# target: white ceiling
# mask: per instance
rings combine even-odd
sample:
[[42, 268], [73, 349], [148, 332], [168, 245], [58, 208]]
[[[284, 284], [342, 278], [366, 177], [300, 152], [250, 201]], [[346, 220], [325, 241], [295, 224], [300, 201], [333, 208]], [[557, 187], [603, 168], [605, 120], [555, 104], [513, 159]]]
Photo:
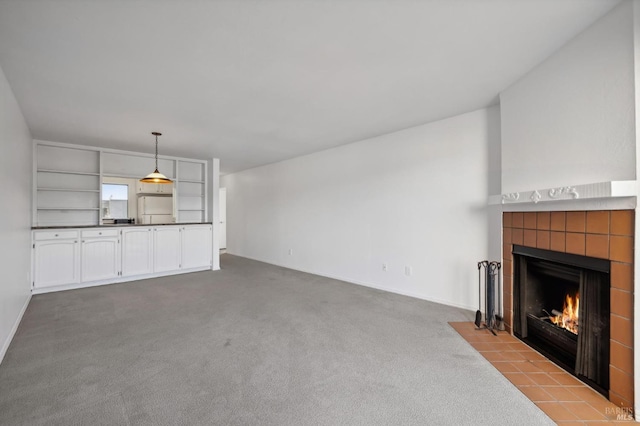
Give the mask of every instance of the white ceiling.
[[431, 0], [415, 1], [369, 0], [299, 1], [239, 0], [231, 1], [93, 0], [0, 0], [0, 64], [9, 80], [34, 138], [146, 152], [153, 152], [152, 131], [161, 131], [160, 153], [194, 158], [220, 158], [224, 174], [305, 154], [470, 111], [498, 102], [496, 95], [609, 10], [620, 0]]

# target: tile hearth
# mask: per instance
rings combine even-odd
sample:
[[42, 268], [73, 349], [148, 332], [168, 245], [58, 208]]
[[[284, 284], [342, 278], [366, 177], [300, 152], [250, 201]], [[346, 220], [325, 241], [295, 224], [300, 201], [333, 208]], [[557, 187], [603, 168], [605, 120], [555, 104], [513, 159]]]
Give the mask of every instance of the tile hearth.
[[597, 425], [627, 423], [634, 421], [630, 418], [630, 412], [615, 405], [583, 383], [507, 332], [499, 332], [496, 337], [487, 330], [478, 330], [472, 322], [451, 322], [450, 325], [515, 386], [553, 420], [560, 425]]

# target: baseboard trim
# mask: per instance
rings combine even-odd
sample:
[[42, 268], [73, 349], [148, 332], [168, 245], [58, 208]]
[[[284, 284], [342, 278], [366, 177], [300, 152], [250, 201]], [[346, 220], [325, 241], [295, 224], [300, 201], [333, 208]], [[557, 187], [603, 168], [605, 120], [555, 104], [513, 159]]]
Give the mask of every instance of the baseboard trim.
[[117, 278], [88, 282], [60, 285], [59, 286], [43, 287], [39, 288], [35, 287], [31, 290], [33, 294], [41, 294], [92, 287], [143, 280], [190, 273], [211, 270], [216, 270], [210, 266], [189, 268], [178, 270], [166, 271], [148, 274], [125, 276], [121, 276]]
[[20, 323], [27, 308], [30, 302], [32, 296], [33, 295], [29, 294], [9, 334], [0, 351], [0, 364], [1, 364], [16, 333]]
[[352, 278], [332, 275], [315, 271], [303, 269], [264, 260], [248, 256], [226, 252], [229, 254], [281, 267], [302, 272], [342, 281], [352, 284], [358, 285], [383, 291], [419, 299], [470, 311], [474, 311], [478, 308], [473, 306], [468, 306], [437, 298], [425, 296], [420, 294], [410, 292], [362, 281]]

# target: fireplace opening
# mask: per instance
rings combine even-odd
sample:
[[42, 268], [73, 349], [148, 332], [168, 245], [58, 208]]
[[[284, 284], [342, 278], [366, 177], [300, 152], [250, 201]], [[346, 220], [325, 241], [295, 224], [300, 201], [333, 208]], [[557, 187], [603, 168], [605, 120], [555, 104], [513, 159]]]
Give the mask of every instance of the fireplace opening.
[[514, 245], [513, 249], [514, 263], [513, 308], [514, 313], [513, 330], [516, 336], [607, 397], [609, 388], [610, 281], [609, 276], [610, 262], [606, 260]]

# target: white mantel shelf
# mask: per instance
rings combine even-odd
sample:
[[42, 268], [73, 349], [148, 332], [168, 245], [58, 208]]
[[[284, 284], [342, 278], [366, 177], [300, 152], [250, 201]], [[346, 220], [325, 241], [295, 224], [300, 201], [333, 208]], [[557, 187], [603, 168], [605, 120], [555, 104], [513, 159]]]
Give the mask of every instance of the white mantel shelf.
[[533, 190], [495, 195], [489, 197], [489, 205], [533, 205], [541, 203], [582, 200], [611, 199], [616, 198], [634, 197], [638, 196], [638, 181], [611, 181], [606, 182], [578, 185]]

